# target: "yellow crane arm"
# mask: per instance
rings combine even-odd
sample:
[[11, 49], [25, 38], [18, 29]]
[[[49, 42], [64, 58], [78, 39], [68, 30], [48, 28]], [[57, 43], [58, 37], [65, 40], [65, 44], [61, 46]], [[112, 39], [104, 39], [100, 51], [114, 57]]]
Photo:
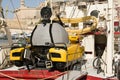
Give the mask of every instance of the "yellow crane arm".
[[88, 21], [92, 20], [93, 22], [93, 23], [90, 27], [82, 28], [84, 29], [74, 30], [70, 30], [72, 29], [66, 30], [71, 33], [84, 34], [90, 32], [96, 28], [97, 26], [97, 21], [96, 17], [92, 16], [85, 16], [87, 17], [75, 18], [61, 18], [61, 21], [65, 23], [76, 23]]

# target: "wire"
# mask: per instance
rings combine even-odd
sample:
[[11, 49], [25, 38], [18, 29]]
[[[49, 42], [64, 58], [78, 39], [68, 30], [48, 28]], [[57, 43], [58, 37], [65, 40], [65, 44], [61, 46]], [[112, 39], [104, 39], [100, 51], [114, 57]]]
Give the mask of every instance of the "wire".
[[1, 72], [0, 71], [0, 75], [7, 77], [14, 80], [20, 80], [17, 78], [15, 78], [11, 76], [5, 74]]
[[5, 13], [5, 18], [7, 18], [8, 14], [9, 10], [8, 12], [8, 8], [10, 4], [10, 0], [9, 1], [6, 6]]
[[[19, 19], [17, 14], [15, 13], [16, 16], [21, 29], [22, 29], [22, 26]], [[15, 10], [15, 8], [12, 0], [10, 0], [11, 3], [14, 10]]]
[[76, 7], [74, 6], [70, 14], [69, 18], [72, 18], [76, 9]]
[[4, 63], [5, 61], [8, 56], [6, 54], [5, 57], [0, 65], [0, 68]]
[[[22, 32], [23, 33], [24, 33], [23, 28], [21, 24], [17, 14], [15, 13], [16, 16], [21, 30]], [[15, 11], [15, 8], [12, 0], [10, 0], [12, 6]], [[25, 34], [23, 34], [24, 41], [26, 39]]]
[[88, 8], [86, 14], [87, 16], [90, 9], [91, 3], [88, 5]]

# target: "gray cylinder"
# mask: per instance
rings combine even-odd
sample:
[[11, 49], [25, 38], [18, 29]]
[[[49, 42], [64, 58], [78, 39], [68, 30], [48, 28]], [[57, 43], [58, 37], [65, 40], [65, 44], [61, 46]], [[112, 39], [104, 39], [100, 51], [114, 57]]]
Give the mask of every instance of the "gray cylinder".
[[[50, 23], [45, 24], [47, 25], [41, 24], [39, 24], [35, 29], [32, 34], [32, 40], [31, 38], [32, 42], [32, 45], [35, 46], [47, 46], [48, 42], [49, 44], [52, 43], [50, 33]], [[69, 41], [68, 37], [68, 33], [66, 31], [61, 25], [57, 23], [53, 23], [52, 25], [52, 29], [51, 30], [52, 36], [54, 43], [63, 43], [67, 44]]]

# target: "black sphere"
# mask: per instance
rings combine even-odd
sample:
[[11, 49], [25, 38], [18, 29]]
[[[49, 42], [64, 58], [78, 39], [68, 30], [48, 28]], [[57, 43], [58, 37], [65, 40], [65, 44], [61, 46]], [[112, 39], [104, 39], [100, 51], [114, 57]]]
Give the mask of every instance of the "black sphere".
[[40, 13], [42, 18], [45, 19], [50, 19], [51, 15], [52, 17], [52, 12], [50, 7], [47, 6], [42, 8]]

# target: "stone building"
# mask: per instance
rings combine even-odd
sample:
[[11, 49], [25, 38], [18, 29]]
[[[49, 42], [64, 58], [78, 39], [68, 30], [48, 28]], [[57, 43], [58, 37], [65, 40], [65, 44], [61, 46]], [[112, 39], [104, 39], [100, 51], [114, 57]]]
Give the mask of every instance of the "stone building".
[[32, 8], [25, 6], [25, 4], [24, 0], [19, 1], [21, 2], [20, 5], [20, 7], [14, 11], [14, 18], [12, 19], [6, 19], [7, 23], [10, 28], [19, 29], [17, 28], [28, 29], [34, 27], [36, 23], [37, 24], [39, 22], [40, 18], [40, 12], [41, 8], [46, 4], [42, 3], [38, 6], [34, 8]]
[[[20, 28], [25, 29], [29, 29], [34, 28], [35, 25], [41, 20], [40, 13], [41, 8], [45, 6], [45, 2], [41, 2], [39, 6], [32, 8], [25, 6], [25, 2], [26, 1], [22, 0], [20, 2], [20, 7], [14, 11], [14, 18], [12, 19], [6, 19], [7, 23], [10, 28], [19, 29], [17, 28], [22, 29]], [[55, 3], [53, 4], [53, 8], [54, 10], [53, 15], [59, 12], [60, 7], [59, 3]]]

